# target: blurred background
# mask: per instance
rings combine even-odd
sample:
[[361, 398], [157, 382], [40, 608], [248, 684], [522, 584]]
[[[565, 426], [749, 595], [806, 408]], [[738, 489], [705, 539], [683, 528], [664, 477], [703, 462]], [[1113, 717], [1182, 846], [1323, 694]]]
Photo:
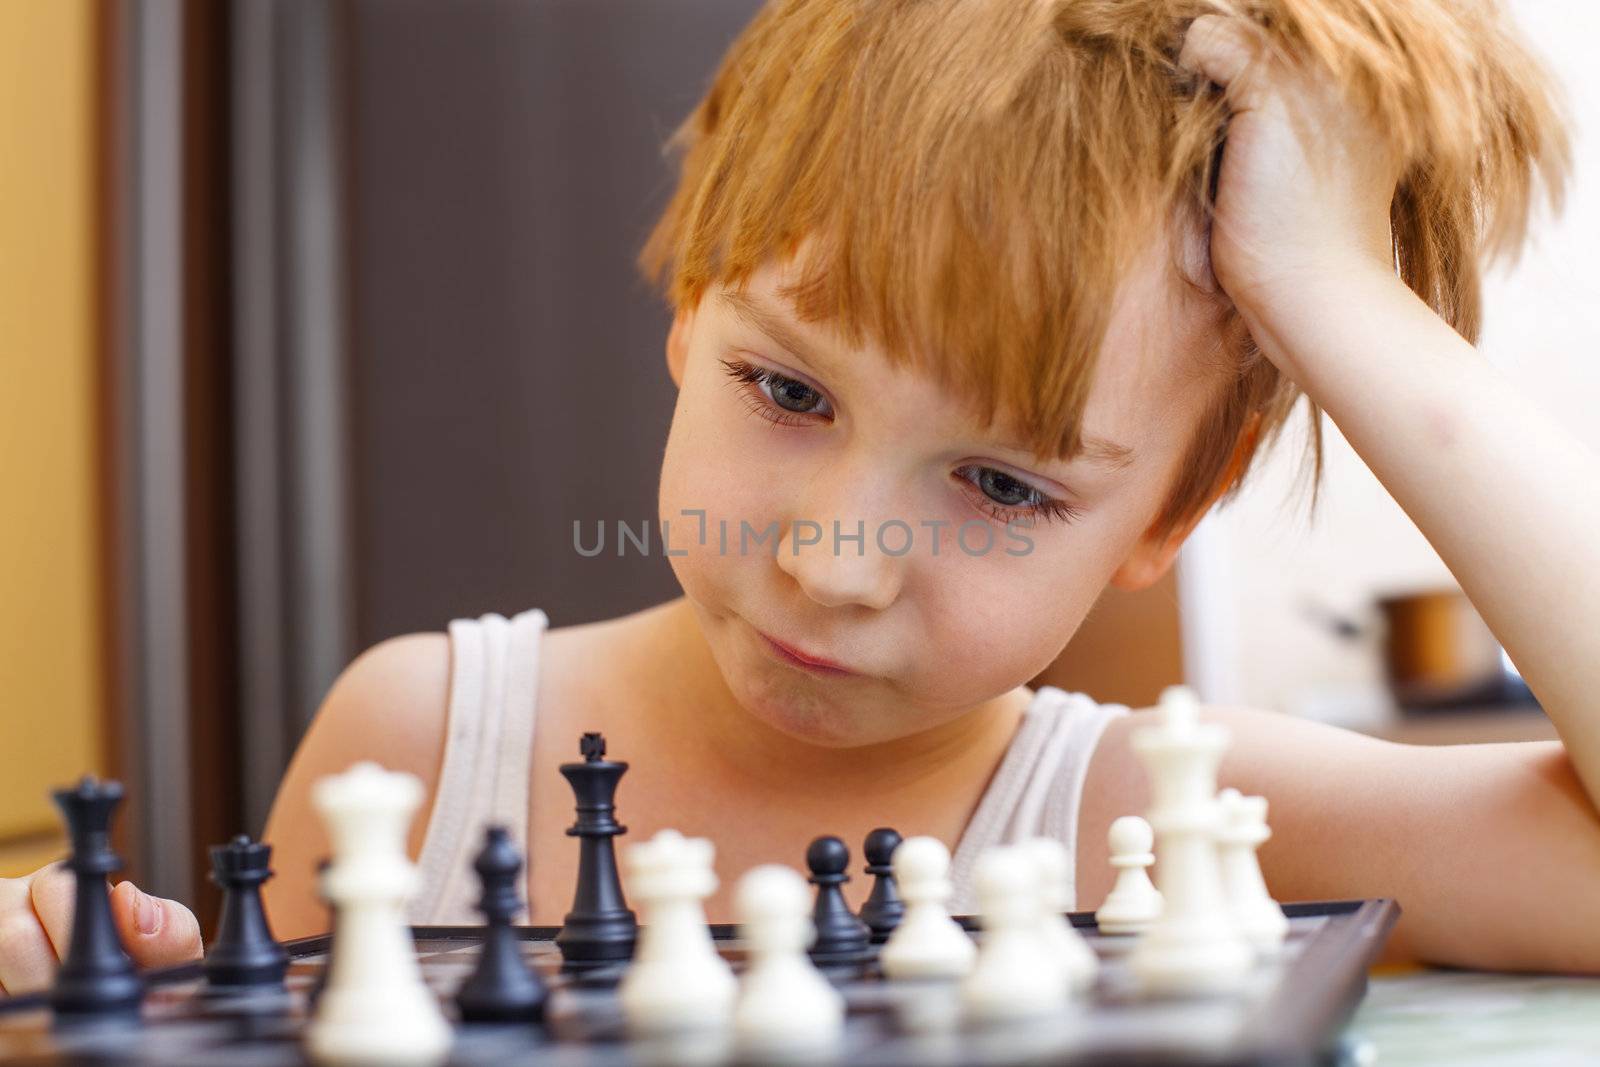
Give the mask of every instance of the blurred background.
[[[146, 888], [212, 909], [203, 846], [261, 827], [284, 764], [335, 675], [359, 650], [396, 633], [442, 629], [451, 618], [543, 607], [556, 627], [619, 615], [678, 595], [664, 558], [577, 556], [571, 523], [650, 515], [673, 396], [662, 358], [669, 314], [633, 271], [633, 256], [669, 194], [672, 174], [660, 149], [759, 0], [9, 0], [0, 6], [0, 459], [0, 876], [29, 871], [64, 848], [47, 790], [89, 771], [129, 783], [118, 845]], [[1325, 419], [1329, 467], [1316, 522], [1306, 521], [1299, 437], [1284, 441], [1237, 503], [1205, 520], [1167, 580], [1137, 595], [1109, 591], [1056, 665], [1036, 680], [1139, 706], [1184, 679], [1210, 701], [1277, 709], [1416, 741], [1550, 736], [1548, 725], [1428, 544]], [[1562, 421], [1600, 449], [1592, 408], [1600, 393], [1600, 78], [1585, 51], [1600, 35], [1600, 9], [1584, 0], [1514, 2], [1529, 35], [1564, 78], [1579, 141], [1574, 196], [1517, 267], [1493, 275], [1483, 350]]]

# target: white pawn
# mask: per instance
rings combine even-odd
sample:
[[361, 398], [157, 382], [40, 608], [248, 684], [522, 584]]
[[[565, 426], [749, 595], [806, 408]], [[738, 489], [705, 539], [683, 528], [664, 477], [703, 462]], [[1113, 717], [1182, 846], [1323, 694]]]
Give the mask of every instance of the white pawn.
[[1050, 958], [1065, 970], [1070, 992], [1084, 992], [1093, 985], [1099, 966], [1098, 958], [1084, 937], [1073, 928], [1065, 913], [1071, 907], [1069, 880], [1071, 861], [1064, 845], [1057, 839], [1040, 837], [1023, 841], [1020, 846], [1033, 864], [1040, 937], [1050, 947]]
[[626, 852], [629, 892], [640, 906], [641, 920], [635, 958], [619, 984], [618, 997], [629, 1031], [639, 1036], [721, 1028], [730, 1022], [737, 986], [730, 966], [717, 952], [704, 916], [702, 902], [718, 885], [712, 866], [714, 849], [710, 840], [685, 837], [669, 829], [658, 832], [650, 841], [631, 845]]
[[1257, 859], [1257, 848], [1271, 836], [1267, 823], [1267, 801], [1265, 797], [1241, 795], [1237, 790], [1229, 788], [1218, 794], [1221, 821], [1217, 839], [1225, 892], [1239, 930], [1262, 956], [1271, 956], [1279, 951], [1288, 933], [1288, 921], [1282, 909], [1269, 894]]
[[880, 969], [891, 979], [961, 978], [971, 972], [977, 952], [971, 938], [950, 915], [945, 905], [953, 891], [949, 879], [950, 855], [945, 845], [936, 838], [921, 836], [904, 839], [894, 851], [891, 862], [897, 886], [907, 911], [879, 954]]
[[836, 1045], [843, 1033], [845, 1006], [843, 997], [814, 966], [806, 951], [815, 937], [808, 886], [803, 876], [789, 867], [773, 864], [754, 867], [740, 879], [736, 897], [743, 939], [749, 944], [750, 965], [742, 977], [734, 1013], [734, 1030], [740, 1045], [766, 1059], [825, 1051]]
[[1042, 1018], [1059, 1013], [1070, 991], [1066, 970], [1051, 959], [1050, 946], [1039, 936], [1038, 895], [1034, 880], [1036, 867], [1025, 850], [1018, 846], [1002, 846], [989, 849], [978, 860], [975, 877], [983, 934], [975, 966], [960, 988], [966, 1017], [981, 1024]]
[[1138, 815], [1120, 817], [1112, 823], [1108, 833], [1111, 866], [1118, 870], [1117, 880], [1095, 916], [1100, 933], [1115, 935], [1140, 933], [1149, 928], [1162, 915], [1163, 899], [1149, 877], [1148, 869], [1154, 862], [1153, 848], [1154, 836], [1149, 823]]
[[326, 825], [334, 857], [321, 882], [339, 917], [330, 972], [305, 1038], [312, 1062], [335, 1066], [388, 1064], [428, 1067], [446, 1061], [453, 1036], [435, 997], [422, 980], [403, 909], [417, 886], [418, 876], [405, 851], [407, 827], [422, 798], [422, 785], [413, 775], [388, 772], [373, 762], [359, 762], [342, 774], [317, 780], [312, 790], [313, 803]]

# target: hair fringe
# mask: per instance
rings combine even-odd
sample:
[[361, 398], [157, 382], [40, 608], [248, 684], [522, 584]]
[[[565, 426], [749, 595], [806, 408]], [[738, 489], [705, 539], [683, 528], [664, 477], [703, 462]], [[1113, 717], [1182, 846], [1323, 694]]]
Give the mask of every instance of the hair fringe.
[[[893, 363], [918, 365], [967, 398], [985, 422], [1002, 421], [1043, 456], [1074, 455], [1081, 446], [1079, 426], [1115, 296], [1135, 254], [1165, 225], [1200, 218], [1226, 112], [1220, 96], [1175, 65], [1186, 27], [1201, 13], [1242, 16], [1259, 28], [1264, 49], [1325, 72], [1373, 114], [1405, 166], [1391, 209], [1397, 272], [1414, 291], [1470, 342], [1481, 328], [1481, 269], [1492, 256], [1517, 254], [1540, 191], [1560, 210], [1571, 149], [1552, 80], [1491, 0], [769, 0], [729, 47], [704, 96], [668, 139], [663, 152], [681, 157], [678, 187], [638, 253], [638, 267], [673, 307], [693, 307], [712, 285], [741, 286], [761, 264], [815, 242], [799, 282], [787, 292], [802, 320], [830, 323], [854, 344], [873, 338]], [[1197, 431], [1151, 531], [1166, 534], [1237, 494], [1262, 445], [1274, 441], [1301, 394], [1259, 354], [1232, 309], [1223, 324], [1223, 351], [1238, 367]], [[1320, 411], [1310, 404], [1313, 511], [1322, 468]]]

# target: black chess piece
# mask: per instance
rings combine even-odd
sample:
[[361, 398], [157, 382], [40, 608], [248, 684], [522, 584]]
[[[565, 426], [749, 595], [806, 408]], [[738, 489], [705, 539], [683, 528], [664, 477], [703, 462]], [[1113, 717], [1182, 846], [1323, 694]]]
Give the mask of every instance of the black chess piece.
[[211, 879], [224, 893], [216, 935], [202, 965], [210, 989], [218, 991], [282, 989], [288, 965], [288, 953], [273, 937], [261, 902], [260, 886], [274, 874], [270, 868], [271, 846], [251, 840], [247, 835], [239, 835], [226, 845], [213, 846], [209, 851], [212, 865]]
[[902, 840], [901, 834], [890, 828], [877, 828], [868, 834], [864, 843], [865, 873], [875, 878], [869, 897], [860, 909], [859, 917], [871, 930], [871, 940], [875, 945], [884, 943], [899, 924], [905, 912], [905, 905], [899, 894], [891, 863], [893, 853]]
[[627, 908], [620, 884], [612, 838], [627, 831], [614, 817], [614, 799], [619, 780], [629, 767], [626, 762], [604, 760], [606, 745], [601, 733], [585, 733], [579, 745], [584, 761], [562, 764], [559, 769], [575, 792], [577, 820], [565, 833], [580, 838], [580, 861], [573, 905], [555, 939], [568, 968], [583, 969], [612, 965], [632, 958], [637, 934], [637, 923], [633, 912]]
[[470, 1022], [538, 1021], [542, 1016], [547, 993], [543, 982], [524, 960], [512, 921], [523, 908], [517, 885], [523, 862], [504, 827], [491, 825], [486, 832], [485, 843], [474, 864], [482, 887], [479, 909], [485, 917], [487, 927], [477, 966], [455, 997], [463, 1020]]
[[73, 852], [65, 864], [77, 878], [70, 947], [56, 975], [49, 999], [58, 1020], [83, 1017], [137, 1015], [145, 987], [115, 928], [105, 877], [122, 866], [120, 859], [110, 848], [109, 823], [124, 794], [120, 783], [85, 777], [75, 787], [55, 790], [52, 795], [67, 822]]
[[338, 908], [328, 897], [324, 888], [326, 875], [332, 864], [331, 858], [325, 856], [316, 863], [316, 882], [318, 895], [328, 909], [329, 922], [328, 948], [324, 955], [321, 968], [307, 992], [307, 1004], [309, 1009], [314, 1009], [327, 985], [333, 965], [333, 955], [338, 939]]
[[861, 963], [872, 958], [871, 929], [850, 911], [840, 887], [848, 880], [849, 849], [839, 837], [823, 836], [814, 840], [807, 849], [806, 861], [810, 874], [809, 881], [818, 888], [813, 914], [816, 936], [809, 952], [813, 961], [820, 965], [840, 965]]

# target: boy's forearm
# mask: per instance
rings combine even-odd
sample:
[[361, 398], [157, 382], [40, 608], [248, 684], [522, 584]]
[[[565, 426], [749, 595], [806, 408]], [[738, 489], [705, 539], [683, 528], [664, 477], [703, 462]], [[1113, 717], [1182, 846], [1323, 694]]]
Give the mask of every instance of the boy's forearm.
[[1258, 343], [1330, 416], [1358, 453], [1433, 545], [1510, 655], [1558, 729], [1592, 802], [1600, 804], [1600, 539], [1600, 459], [1542, 411], [1395, 277], [1353, 271], [1335, 282], [1310, 288], [1272, 313], [1241, 309]]

